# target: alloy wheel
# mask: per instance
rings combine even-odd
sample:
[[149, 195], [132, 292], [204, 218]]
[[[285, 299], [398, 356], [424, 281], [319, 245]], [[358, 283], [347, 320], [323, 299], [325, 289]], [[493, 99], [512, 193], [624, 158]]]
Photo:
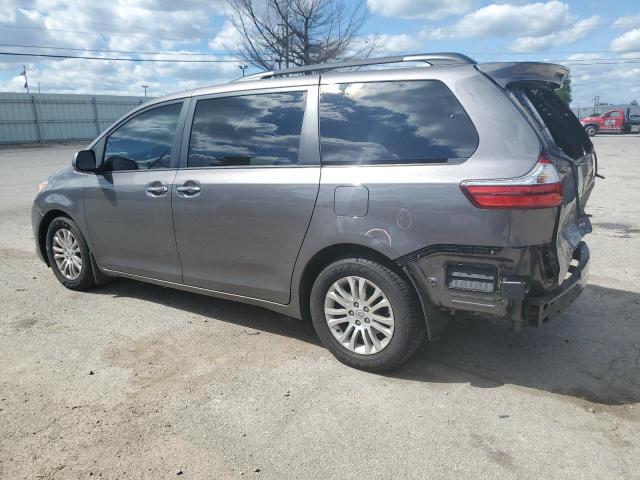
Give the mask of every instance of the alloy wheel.
[[61, 274], [68, 280], [75, 280], [80, 276], [82, 269], [82, 257], [79, 243], [71, 231], [64, 228], [60, 228], [54, 233], [52, 241], [52, 246], [54, 258], [57, 267]]
[[388, 345], [393, 336], [395, 323], [393, 309], [387, 297], [379, 287], [369, 280], [358, 276], [346, 276], [333, 283], [326, 293], [324, 305], [325, 319], [332, 334], [342, 346], [355, 353], [367, 355], [378, 353]]

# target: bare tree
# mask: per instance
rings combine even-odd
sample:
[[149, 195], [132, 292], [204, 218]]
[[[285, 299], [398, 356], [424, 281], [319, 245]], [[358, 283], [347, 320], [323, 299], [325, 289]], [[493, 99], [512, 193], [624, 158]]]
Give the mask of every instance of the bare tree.
[[375, 38], [363, 39], [358, 35], [369, 14], [366, 0], [351, 2], [343, 0], [227, 0], [232, 10], [230, 20], [241, 35], [242, 39], [239, 54], [243, 61], [266, 70], [313, 64], [355, 57], [368, 57], [376, 47]]

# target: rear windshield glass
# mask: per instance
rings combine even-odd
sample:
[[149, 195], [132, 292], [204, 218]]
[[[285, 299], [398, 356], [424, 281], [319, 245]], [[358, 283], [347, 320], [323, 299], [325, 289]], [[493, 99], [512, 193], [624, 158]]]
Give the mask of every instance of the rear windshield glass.
[[321, 151], [323, 164], [405, 164], [461, 162], [471, 156], [478, 146], [478, 134], [470, 119], [452, 92], [440, 81], [379, 82], [336, 84], [321, 86], [320, 111]]
[[577, 118], [566, 104], [553, 92], [546, 88], [523, 88], [520, 94], [525, 96], [531, 103], [544, 123], [555, 143], [559, 147], [570, 157], [574, 159], [580, 158], [593, 151], [593, 146], [584, 129]]

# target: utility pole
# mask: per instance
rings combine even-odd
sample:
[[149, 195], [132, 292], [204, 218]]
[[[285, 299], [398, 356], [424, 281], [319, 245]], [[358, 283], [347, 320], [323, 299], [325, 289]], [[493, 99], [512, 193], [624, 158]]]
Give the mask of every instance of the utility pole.
[[242, 64], [238, 66], [242, 71], [242, 76], [244, 79], [245, 75], [245, 71], [248, 67], [248, 65], [244, 64]]
[[290, 64], [289, 59], [290, 56], [291, 42], [288, 23], [289, 19], [289, 11], [287, 10], [284, 15], [284, 23], [277, 24], [283, 34], [283, 46], [284, 54], [280, 53], [279, 64], [279, 68], [282, 68], [282, 64], [284, 60], [285, 68], [289, 68]]
[[594, 113], [596, 116], [599, 112], [598, 113], [599, 106], [599, 102], [600, 96], [596, 96], [594, 99]]
[[147, 97], [147, 90], [149, 86], [146, 84], [140, 86], [144, 89], [144, 96]]
[[288, 21], [289, 21], [289, 15], [288, 6], [287, 9], [285, 16], [285, 21], [284, 25], [285, 31], [285, 68], [289, 68], [290, 67], [289, 63], [290, 49], [290, 41]]
[[28, 83], [28, 81], [26, 67], [27, 66], [23, 65], [23, 70], [20, 75], [23, 76], [24, 76], [25, 80], [24, 88], [26, 88], [28, 94], [30, 93]]

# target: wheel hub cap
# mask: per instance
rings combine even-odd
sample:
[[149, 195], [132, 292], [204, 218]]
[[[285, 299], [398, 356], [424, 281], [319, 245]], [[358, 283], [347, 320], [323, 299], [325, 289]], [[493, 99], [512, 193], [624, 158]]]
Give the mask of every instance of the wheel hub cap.
[[53, 243], [52, 248], [57, 268], [64, 277], [69, 280], [76, 280], [80, 275], [82, 268], [82, 258], [79, 243], [71, 231], [67, 229], [61, 228], [56, 231], [53, 237]]
[[355, 353], [368, 355], [380, 352], [389, 344], [394, 332], [394, 315], [390, 302], [382, 290], [372, 282], [362, 277], [354, 276], [348, 276], [338, 280], [329, 288], [325, 298], [325, 318], [330, 330], [336, 339], [346, 348]]

